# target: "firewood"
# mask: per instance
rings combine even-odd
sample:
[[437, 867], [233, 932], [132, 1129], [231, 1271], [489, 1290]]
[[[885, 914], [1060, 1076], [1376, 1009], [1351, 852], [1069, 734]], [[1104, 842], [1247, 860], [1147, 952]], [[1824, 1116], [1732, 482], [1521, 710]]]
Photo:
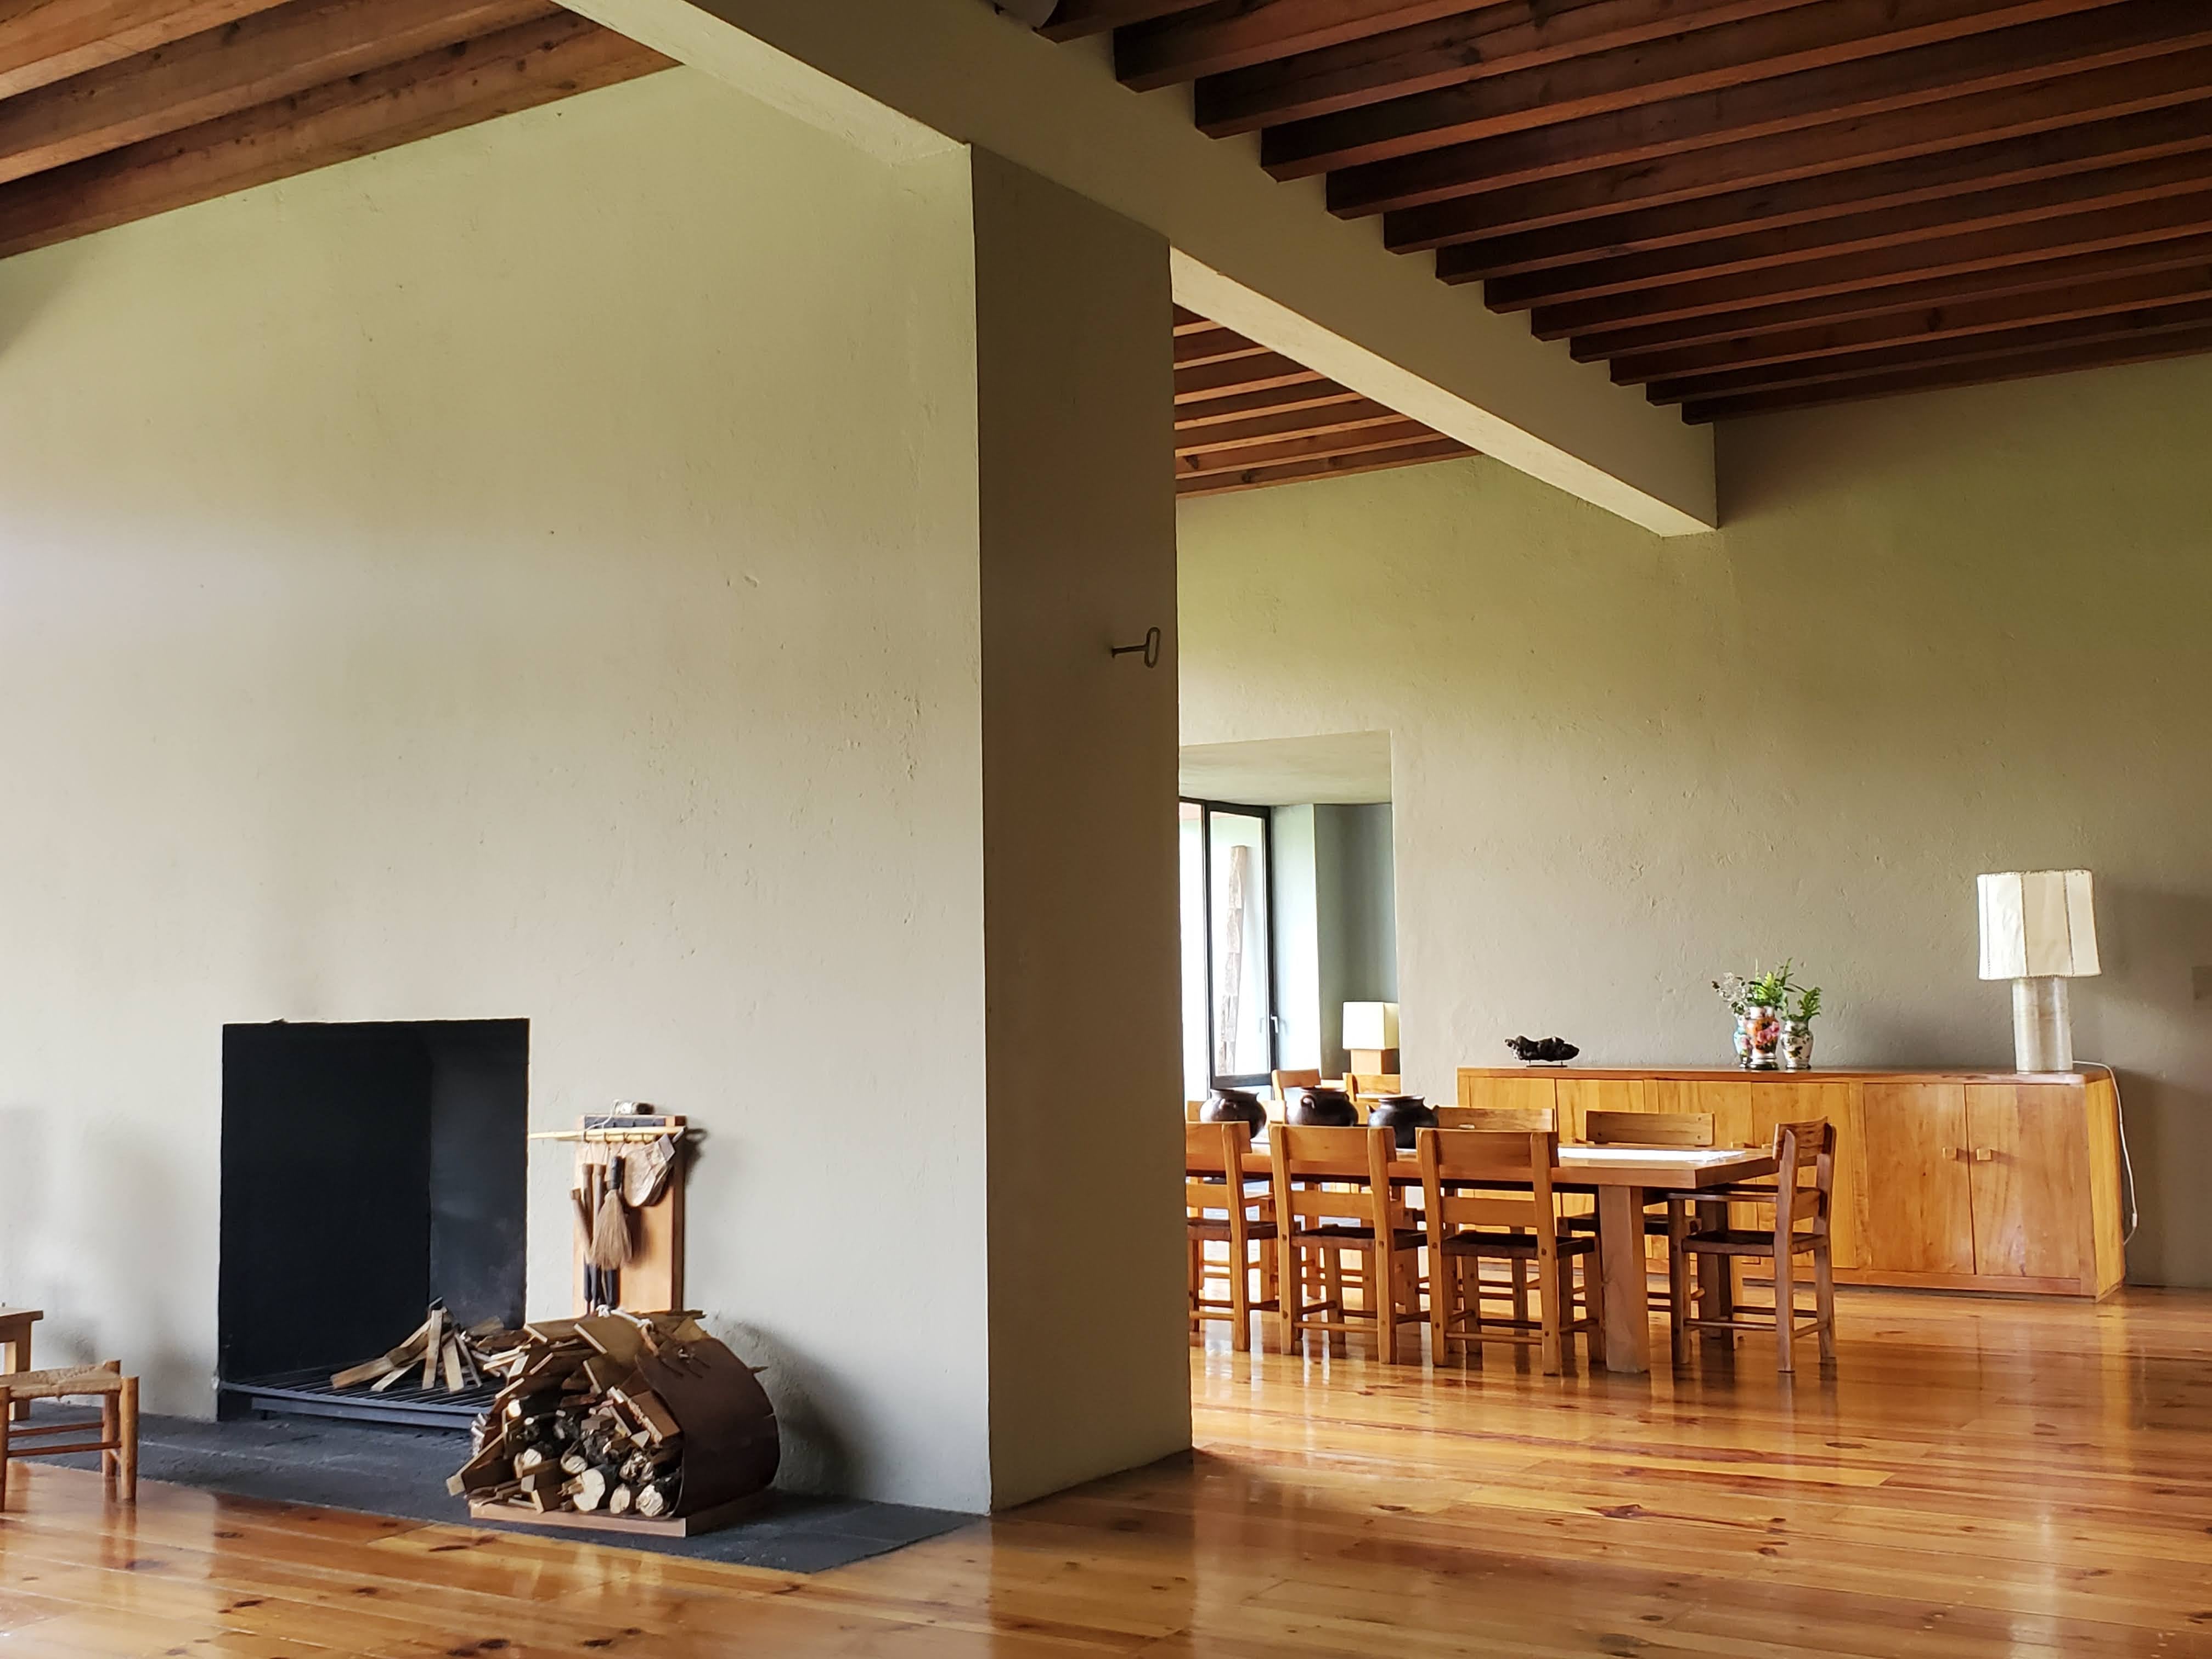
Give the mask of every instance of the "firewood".
[[657, 1395], [647, 1389], [635, 1391], [619, 1390], [610, 1392], [609, 1400], [624, 1409], [645, 1436], [657, 1444], [669, 1440], [681, 1433], [680, 1426]]
[[582, 1450], [572, 1449], [561, 1455], [558, 1461], [560, 1468], [568, 1474], [573, 1476], [580, 1475], [585, 1470], [592, 1466], [592, 1461]]
[[381, 1394], [391, 1389], [410, 1373], [411, 1361], [410, 1365], [395, 1368], [375, 1382], [372, 1387], [372, 1392]]
[[635, 1494], [631, 1486], [624, 1484], [615, 1486], [608, 1494], [605, 1507], [610, 1515], [619, 1516], [629, 1513], [634, 1503]]
[[437, 1382], [447, 1316], [442, 1304], [433, 1304], [427, 1324], [421, 1382], [421, 1387], [427, 1391]]
[[534, 1445], [526, 1447], [514, 1457], [512, 1466], [518, 1478], [547, 1464], [550, 1460], [544, 1449]]
[[479, 1490], [507, 1481], [511, 1471], [511, 1461], [507, 1455], [503, 1445], [495, 1443], [482, 1449], [448, 1480], [448, 1492], [458, 1497], [465, 1492]]
[[518, 1484], [525, 1492], [550, 1493], [562, 1491], [568, 1483], [557, 1467], [550, 1464], [534, 1468], [520, 1477]]
[[588, 1514], [598, 1510], [605, 1500], [611, 1484], [605, 1471], [598, 1468], [588, 1468], [563, 1490], [568, 1493], [577, 1510]]
[[443, 1346], [442, 1355], [443, 1377], [446, 1389], [449, 1394], [461, 1392], [464, 1387], [464, 1364], [462, 1346], [458, 1337], [449, 1335]]
[[635, 1497], [633, 1505], [635, 1513], [645, 1518], [657, 1518], [672, 1512], [675, 1500], [675, 1484], [672, 1481], [656, 1481], [638, 1491]]

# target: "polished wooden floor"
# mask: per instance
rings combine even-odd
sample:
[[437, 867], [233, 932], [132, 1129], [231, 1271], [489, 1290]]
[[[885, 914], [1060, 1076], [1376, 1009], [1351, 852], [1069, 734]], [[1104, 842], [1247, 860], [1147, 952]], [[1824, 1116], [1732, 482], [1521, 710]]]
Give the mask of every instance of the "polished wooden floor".
[[1778, 1382], [1763, 1346], [1701, 1361], [1686, 1376], [1540, 1377], [1506, 1357], [1476, 1374], [1334, 1359], [1194, 1352], [1198, 1455], [1084, 1489], [871, 1563], [807, 1578], [555, 1541], [226, 1500], [149, 1483], [136, 1514], [103, 1507], [95, 1476], [28, 1468], [0, 1526], [0, 1655], [521, 1659], [538, 1655], [733, 1656], [1402, 1655], [2027, 1656], [2212, 1655], [2212, 1296], [2134, 1291], [2099, 1307], [1847, 1292], [1838, 1373]]

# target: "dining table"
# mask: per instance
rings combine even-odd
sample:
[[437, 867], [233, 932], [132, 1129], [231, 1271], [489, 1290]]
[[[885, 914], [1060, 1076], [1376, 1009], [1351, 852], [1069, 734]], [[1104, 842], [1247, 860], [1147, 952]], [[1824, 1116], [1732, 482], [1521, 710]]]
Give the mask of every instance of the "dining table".
[[[1652, 1345], [1644, 1219], [1647, 1205], [1670, 1194], [1691, 1194], [1773, 1176], [1778, 1168], [1771, 1149], [1560, 1146], [1552, 1178], [1554, 1190], [1589, 1194], [1596, 1200], [1606, 1370], [1614, 1373], [1643, 1374], [1650, 1370]], [[1700, 1278], [1701, 1317], [1723, 1318], [1734, 1310], [1732, 1274], [1720, 1271]], [[1392, 1183], [1418, 1188], [1421, 1179], [1419, 1162], [1401, 1150], [1388, 1166]], [[1346, 1182], [1366, 1182], [1369, 1170], [1364, 1162], [1340, 1173]], [[1726, 1200], [1714, 1200], [1706, 1213], [1715, 1225]], [[1509, 1188], [1513, 1182], [1484, 1181], [1483, 1187]], [[1315, 1170], [1319, 1179], [1334, 1179], [1336, 1171]]]

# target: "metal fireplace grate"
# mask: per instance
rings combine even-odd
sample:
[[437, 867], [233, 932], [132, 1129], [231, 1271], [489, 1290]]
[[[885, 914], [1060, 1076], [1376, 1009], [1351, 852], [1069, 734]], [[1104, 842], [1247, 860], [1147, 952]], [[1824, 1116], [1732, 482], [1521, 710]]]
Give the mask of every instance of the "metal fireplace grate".
[[404, 1380], [380, 1395], [365, 1386], [338, 1389], [331, 1387], [328, 1369], [309, 1369], [219, 1382], [219, 1415], [230, 1419], [247, 1413], [307, 1415], [409, 1426], [465, 1430], [493, 1403], [499, 1385], [489, 1381], [449, 1393], [441, 1382], [425, 1389], [415, 1377]]

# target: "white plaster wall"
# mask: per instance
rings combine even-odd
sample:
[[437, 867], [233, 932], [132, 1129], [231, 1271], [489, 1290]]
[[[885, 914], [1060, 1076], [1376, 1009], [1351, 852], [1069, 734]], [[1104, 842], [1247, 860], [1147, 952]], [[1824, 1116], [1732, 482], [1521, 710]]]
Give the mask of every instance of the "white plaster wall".
[[2212, 358], [2203, 357], [1745, 422], [1720, 432], [1725, 529], [1710, 537], [1661, 541], [1488, 460], [1462, 462], [1184, 503], [1179, 513], [1185, 744], [1382, 728], [1391, 732], [1403, 1058], [1412, 1086], [1449, 1099], [1456, 1065], [1505, 1063], [1504, 1036], [1563, 1033], [1596, 1063], [1729, 1062], [1727, 1019], [1707, 982], [1722, 970], [1790, 957], [1829, 994], [1818, 1053], [1841, 1065], [2009, 1063], [2008, 991], [1978, 981], [1973, 876], [1984, 870], [2084, 866], [2096, 872], [2104, 976], [2075, 984], [2077, 1051], [2120, 1067], [2144, 1215], [2130, 1266], [2140, 1282], [2212, 1285], [2212, 1217], [2201, 1195], [2212, 1160], [2212, 1005], [2192, 988], [2212, 962]]
[[[219, 1035], [223, 1022], [526, 1016], [532, 1022], [533, 1121], [551, 1127], [620, 1096], [689, 1112], [708, 1133], [690, 1200], [692, 1297], [770, 1370], [801, 1482], [980, 1510], [988, 1501], [973, 248], [959, 155], [898, 172], [685, 70], [0, 264], [0, 1132], [9, 1197], [0, 1211], [0, 1299], [46, 1306], [43, 1354], [119, 1357], [148, 1376], [155, 1410], [205, 1411], [214, 1348]], [[545, 1151], [532, 1164], [532, 1305], [560, 1310], [568, 1300], [565, 1161]]]

